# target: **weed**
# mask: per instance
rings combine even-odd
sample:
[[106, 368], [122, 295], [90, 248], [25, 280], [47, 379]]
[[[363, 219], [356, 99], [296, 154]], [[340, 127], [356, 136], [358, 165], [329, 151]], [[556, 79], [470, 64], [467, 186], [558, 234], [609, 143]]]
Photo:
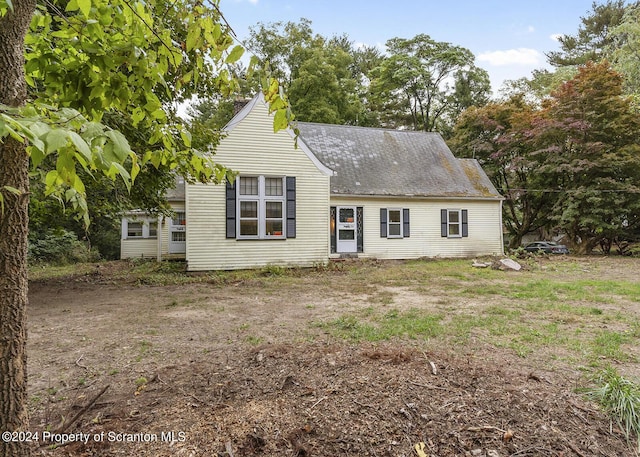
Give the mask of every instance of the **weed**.
[[144, 340], [143, 340], [139, 342], [140, 346], [140, 351], [141, 353], [145, 353], [152, 347], [152, 343], [148, 341]]
[[640, 387], [635, 383], [619, 375], [613, 368], [609, 367], [599, 373], [594, 380], [596, 387], [585, 391], [586, 396], [599, 404], [610, 417], [623, 431], [628, 441], [635, 435], [637, 443], [638, 452], [640, 449]]
[[262, 343], [263, 342], [263, 338], [250, 335], [245, 338], [245, 341], [250, 344], [256, 346]]

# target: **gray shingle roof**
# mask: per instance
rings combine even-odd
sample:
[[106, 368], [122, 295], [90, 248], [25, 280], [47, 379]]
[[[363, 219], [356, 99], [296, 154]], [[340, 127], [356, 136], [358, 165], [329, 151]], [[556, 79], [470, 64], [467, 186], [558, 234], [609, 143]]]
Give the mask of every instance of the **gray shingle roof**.
[[337, 173], [331, 179], [331, 194], [347, 195], [449, 197], [502, 198], [475, 159], [456, 159], [441, 136], [436, 133], [369, 128], [299, 122], [300, 137], [322, 163]]

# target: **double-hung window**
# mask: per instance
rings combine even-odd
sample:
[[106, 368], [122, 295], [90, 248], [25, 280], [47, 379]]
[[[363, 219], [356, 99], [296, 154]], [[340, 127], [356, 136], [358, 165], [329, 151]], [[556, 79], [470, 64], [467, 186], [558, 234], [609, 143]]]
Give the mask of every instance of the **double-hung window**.
[[464, 209], [441, 209], [441, 236], [451, 238], [459, 238], [468, 236], [468, 212]]
[[402, 231], [402, 209], [388, 209], [388, 231], [387, 238], [403, 238]]
[[238, 239], [272, 239], [285, 238], [285, 210], [286, 196], [284, 190], [284, 177], [254, 176], [239, 176], [237, 180], [237, 191]]
[[380, 208], [380, 236], [384, 238], [406, 238], [410, 236], [409, 217], [409, 208]]

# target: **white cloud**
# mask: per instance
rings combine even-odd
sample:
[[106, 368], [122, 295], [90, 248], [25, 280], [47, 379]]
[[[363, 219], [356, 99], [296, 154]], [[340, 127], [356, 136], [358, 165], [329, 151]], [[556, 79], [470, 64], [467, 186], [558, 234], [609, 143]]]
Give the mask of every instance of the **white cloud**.
[[507, 66], [511, 65], [534, 66], [542, 64], [544, 61], [544, 55], [535, 49], [527, 48], [514, 49], [488, 52], [482, 53], [477, 56], [477, 60], [481, 62], [486, 62], [490, 65], [495, 66]]
[[536, 32], [535, 31], [535, 27], [533, 26], [528, 26], [527, 28], [527, 32], [530, 33]]

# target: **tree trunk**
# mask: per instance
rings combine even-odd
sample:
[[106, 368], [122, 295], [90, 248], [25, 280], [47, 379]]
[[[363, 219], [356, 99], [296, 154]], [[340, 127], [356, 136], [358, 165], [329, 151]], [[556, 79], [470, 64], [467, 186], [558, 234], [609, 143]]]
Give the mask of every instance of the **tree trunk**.
[[[0, 432], [28, 431], [27, 398], [26, 313], [28, 285], [27, 274], [28, 199], [29, 191], [28, 168], [29, 163], [24, 144], [8, 137], [0, 141], [0, 189], [4, 202], [4, 209], [0, 208]], [[35, 6], [35, 0], [13, 1], [13, 11], [9, 10], [0, 20], [0, 103], [14, 107], [22, 106], [26, 99], [26, 85], [24, 75], [24, 40]], [[21, 457], [30, 455], [30, 444], [8, 440], [4, 436], [0, 441], [0, 457]], [[21, 194], [17, 196], [3, 188], [8, 185], [19, 190]]]

